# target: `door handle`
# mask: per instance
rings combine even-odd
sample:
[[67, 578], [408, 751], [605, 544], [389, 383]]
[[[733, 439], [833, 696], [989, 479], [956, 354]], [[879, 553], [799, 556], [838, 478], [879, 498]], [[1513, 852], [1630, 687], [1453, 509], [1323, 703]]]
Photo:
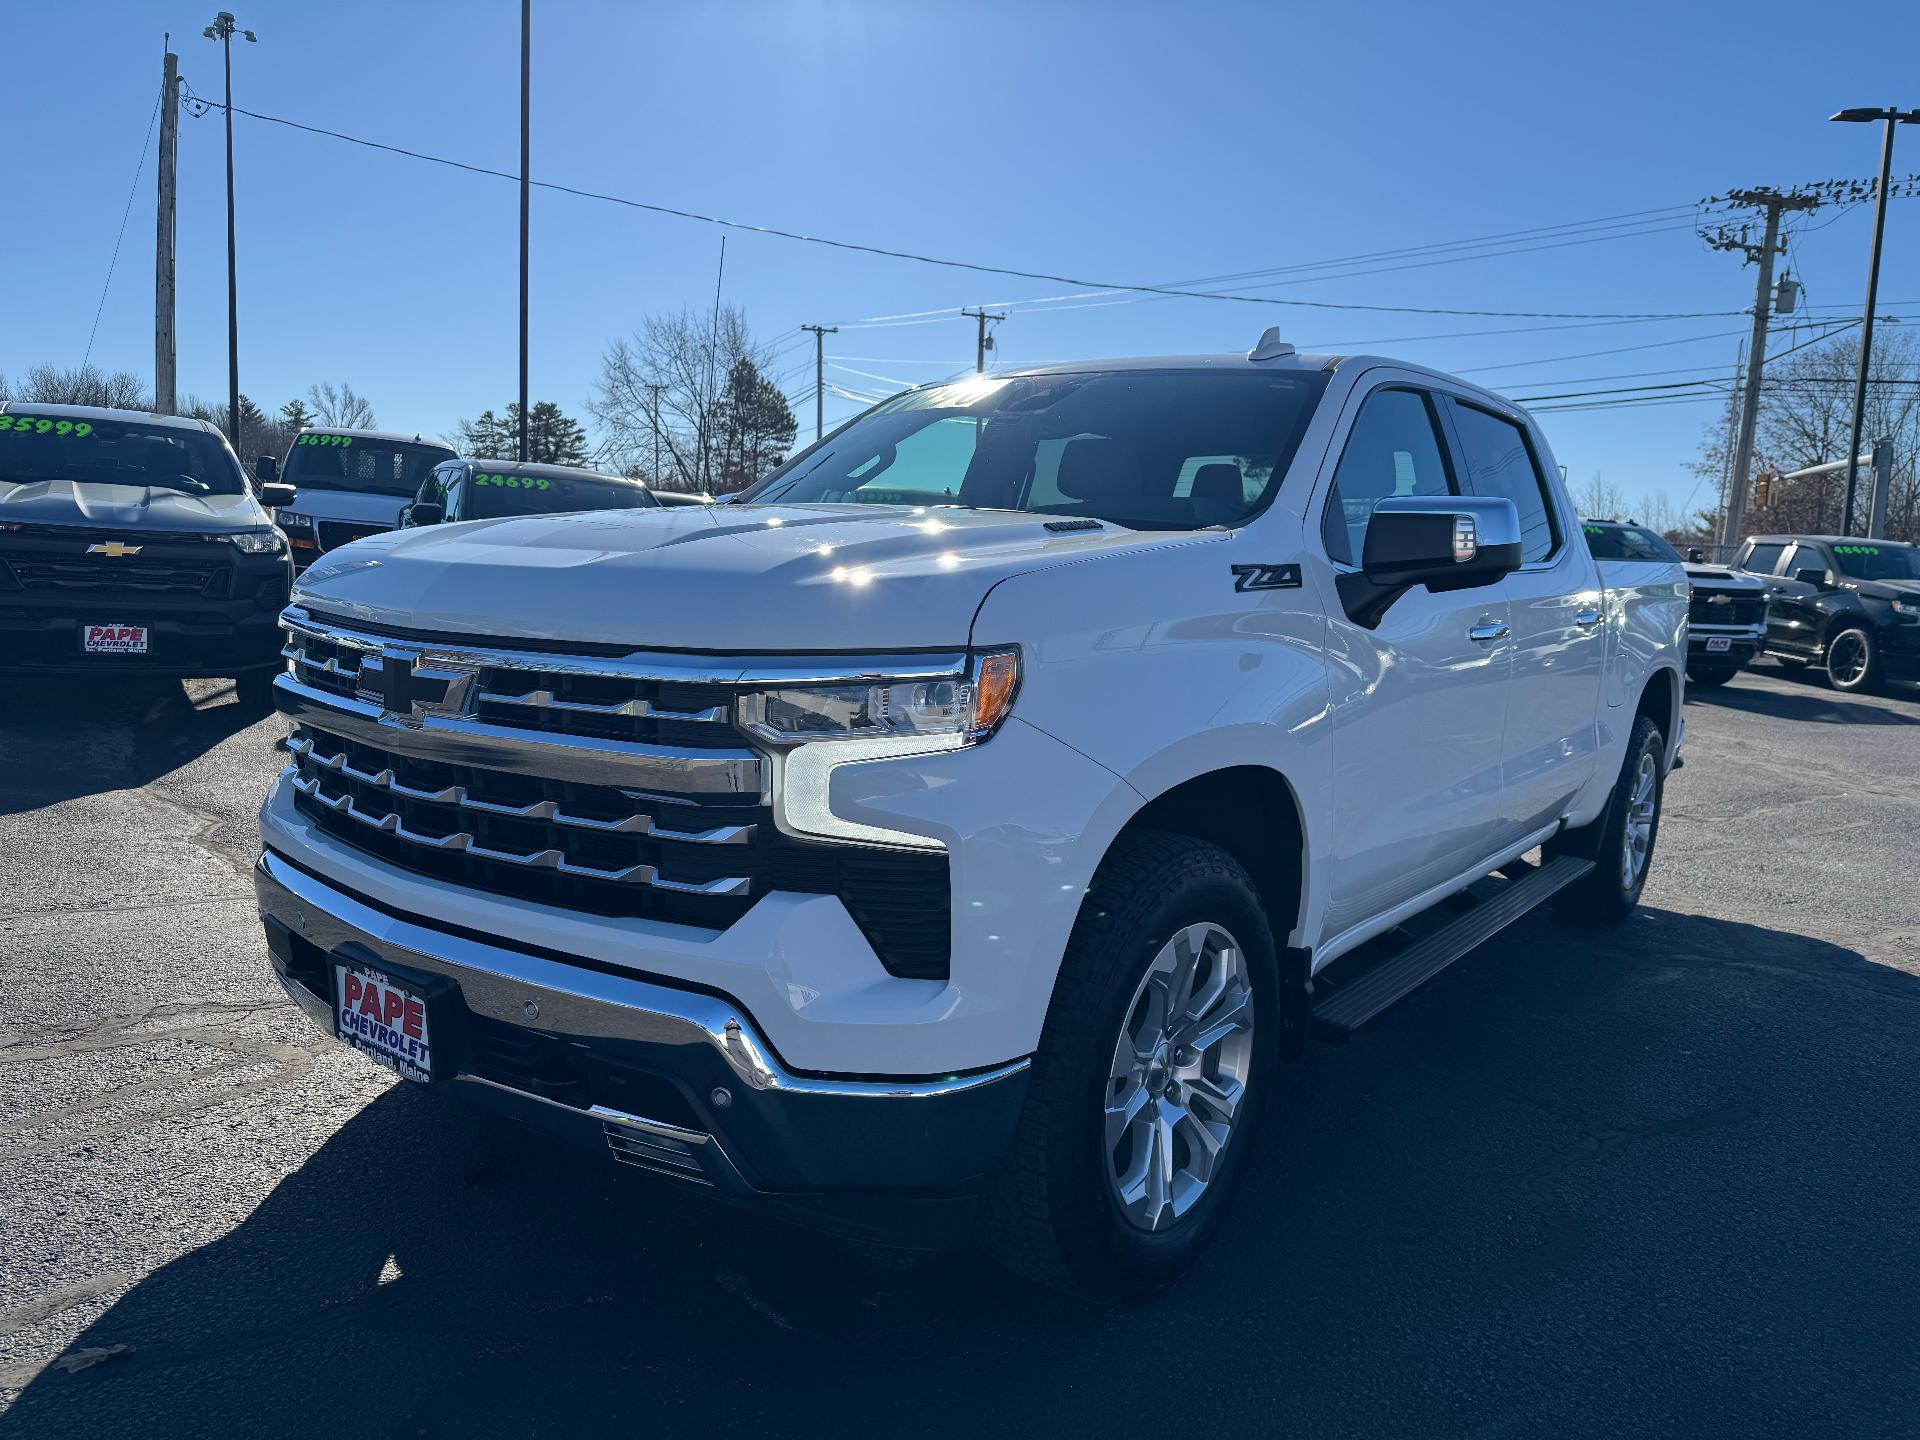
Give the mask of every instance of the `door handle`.
[[1576, 613], [1573, 618], [1576, 625], [1585, 628], [1593, 627], [1600, 622], [1601, 614], [1597, 609], [1588, 609]]
[[1473, 626], [1468, 632], [1469, 639], [1477, 643], [1487, 644], [1507, 638], [1510, 634], [1510, 626], [1502, 622], [1488, 622]]

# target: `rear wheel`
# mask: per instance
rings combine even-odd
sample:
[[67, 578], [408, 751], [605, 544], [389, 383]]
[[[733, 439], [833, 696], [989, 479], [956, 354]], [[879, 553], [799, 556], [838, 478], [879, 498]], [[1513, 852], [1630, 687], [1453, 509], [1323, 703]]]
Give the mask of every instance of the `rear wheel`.
[[1278, 975], [1272, 934], [1251, 880], [1234, 858], [1211, 844], [1176, 834], [1144, 833], [1122, 840], [1103, 865], [1085, 900], [1058, 979], [1013, 1147], [982, 1198], [982, 1239], [1012, 1268], [1056, 1287], [1104, 1299], [1141, 1296], [1171, 1285], [1191, 1266], [1217, 1227], [1246, 1170], [1265, 1098], [1277, 1075]]
[[1696, 664], [1687, 666], [1688, 683], [1704, 688], [1715, 688], [1725, 685], [1739, 672], [1740, 666], [1725, 664]]
[[1642, 715], [1636, 720], [1621, 771], [1605, 811], [1592, 823], [1558, 837], [1547, 847], [1552, 854], [1574, 854], [1595, 861], [1594, 869], [1555, 898], [1557, 908], [1586, 919], [1609, 921], [1625, 918], [1637, 905], [1647, 877], [1657, 837], [1664, 784], [1664, 738], [1652, 720]]
[[1833, 688], [1845, 692], [1872, 692], [1879, 688], [1881, 673], [1877, 644], [1871, 632], [1861, 627], [1850, 627], [1837, 633], [1828, 643], [1826, 654], [1826, 670], [1828, 681]]

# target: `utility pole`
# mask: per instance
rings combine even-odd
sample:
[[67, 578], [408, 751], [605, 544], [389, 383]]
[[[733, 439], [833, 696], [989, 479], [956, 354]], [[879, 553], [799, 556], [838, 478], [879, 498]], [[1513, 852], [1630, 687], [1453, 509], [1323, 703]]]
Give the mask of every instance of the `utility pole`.
[[1869, 375], [1876, 300], [1894, 141], [1898, 123], [1920, 123], [1920, 109], [1903, 111], [1893, 106], [1880, 109], [1847, 109], [1830, 116], [1831, 121], [1859, 123], [1877, 120], [1884, 122], [1884, 137], [1860, 351], [1856, 380], [1849, 444], [1846, 495], [1841, 534], [1852, 536], [1866, 389]]
[[1717, 249], [1742, 251], [1758, 267], [1753, 322], [1748, 347], [1746, 377], [1721, 540], [1724, 545], [1737, 545], [1741, 541], [1764, 363], [1768, 325], [1772, 311], [1773, 267], [1775, 255], [1783, 248], [1778, 237], [1782, 212], [1812, 210], [1821, 203], [1816, 196], [1784, 193], [1767, 187], [1732, 192], [1725, 198], [1732, 204], [1757, 208], [1764, 213], [1764, 235], [1758, 247], [1749, 242], [1747, 226], [1721, 227], [1712, 233], [1702, 232], [1709, 245]]
[[816, 443], [823, 437], [823, 397], [824, 391], [823, 368], [823, 341], [826, 334], [837, 333], [839, 327], [827, 327], [815, 325], [802, 325], [801, 330], [814, 334], [816, 355]]
[[990, 313], [981, 308], [977, 310], [962, 310], [962, 316], [976, 319], [978, 323], [976, 358], [976, 373], [983, 373], [985, 356], [988, 350], [993, 348], [992, 338], [987, 332], [987, 323], [1004, 321], [1008, 316], [1004, 313]]
[[173, 414], [177, 408], [175, 317], [176, 311], [175, 260], [177, 152], [179, 106], [178, 57], [170, 49], [164, 54], [161, 105], [156, 230], [155, 355], [155, 409], [162, 414]]
[[522, 0], [520, 88], [520, 226], [519, 305], [519, 409], [518, 460], [524, 465], [530, 458], [528, 358], [530, 171], [530, 62], [531, 0]]
[[653, 483], [657, 485], [660, 480], [660, 427], [659, 394], [666, 386], [661, 383], [647, 383], [646, 387], [651, 393], [651, 422], [653, 455], [651, 476]]
[[222, 10], [203, 32], [204, 37], [222, 42], [225, 77], [225, 136], [228, 270], [229, 391], [228, 438], [237, 451], [242, 443], [237, 328], [237, 277], [231, 69], [231, 39], [238, 32], [251, 44], [257, 40], [251, 30], [238, 30], [235, 15]]

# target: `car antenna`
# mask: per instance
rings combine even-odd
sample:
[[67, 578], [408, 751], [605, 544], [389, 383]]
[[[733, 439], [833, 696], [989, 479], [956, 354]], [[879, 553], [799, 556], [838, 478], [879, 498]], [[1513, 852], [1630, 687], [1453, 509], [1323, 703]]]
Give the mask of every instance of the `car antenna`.
[[1247, 358], [1254, 361], [1259, 361], [1292, 356], [1297, 353], [1295, 346], [1282, 340], [1279, 327], [1271, 326], [1265, 330], [1256, 344], [1247, 354]]

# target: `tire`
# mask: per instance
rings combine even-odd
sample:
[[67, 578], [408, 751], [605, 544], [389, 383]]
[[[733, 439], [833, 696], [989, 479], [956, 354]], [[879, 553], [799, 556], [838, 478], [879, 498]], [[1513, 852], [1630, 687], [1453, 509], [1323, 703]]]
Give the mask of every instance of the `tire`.
[[1717, 688], [1726, 684], [1739, 673], [1741, 667], [1737, 665], [1714, 665], [1701, 664], [1687, 666], [1687, 677], [1690, 684], [1705, 688]]
[[[1657, 836], [1664, 789], [1664, 737], [1652, 720], [1642, 715], [1635, 721], [1624, 761], [1606, 810], [1594, 822], [1556, 838], [1547, 848], [1551, 855], [1570, 854], [1595, 861], [1594, 870], [1556, 895], [1554, 903], [1562, 912], [1583, 919], [1609, 922], [1624, 919], [1637, 905], [1651, 866]], [[1631, 814], [1639, 825], [1633, 850], [1629, 851], [1628, 823]]]
[[[1011, 1149], [982, 1192], [981, 1239], [1009, 1268], [1056, 1288], [1101, 1301], [1144, 1297], [1168, 1287], [1186, 1272], [1215, 1233], [1245, 1173], [1278, 1066], [1279, 976], [1272, 932], [1249, 875], [1225, 850], [1182, 835], [1145, 831], [1121, 840], [1103, 863], [1085, 899], [1062, 963]], [[1168, 1010], [1167, 983], [1178, 984], [1184, 956], [1202, 1032], [1236, 1021], [1247, 1028], [1221, 1034], [1195, 1050], [1173, 1047], [1157, 1022]]]
[[1861, 626], [1848, 626], [1836, 633], [1827, 643], [1825, 664], [1826, 676], [1830, 687], [1844, 693], [1875, 693], [1881, 688], [1882, 668], [1876, 639], [1870, 630]]
[[235, 692], [238, 705], [244, 710], [264, 710], [272, 708], [272, 683], [276, 672], [269, 670], [248, 672], [235, 678]]

